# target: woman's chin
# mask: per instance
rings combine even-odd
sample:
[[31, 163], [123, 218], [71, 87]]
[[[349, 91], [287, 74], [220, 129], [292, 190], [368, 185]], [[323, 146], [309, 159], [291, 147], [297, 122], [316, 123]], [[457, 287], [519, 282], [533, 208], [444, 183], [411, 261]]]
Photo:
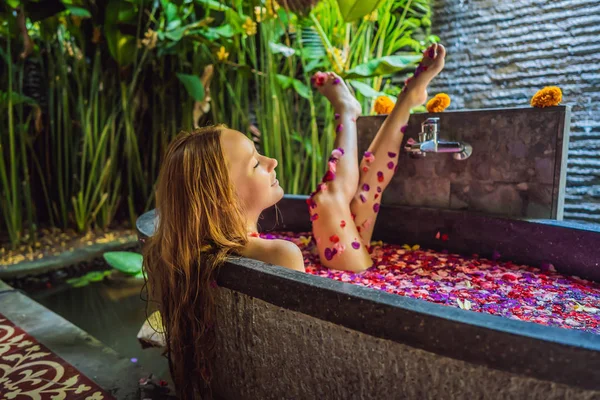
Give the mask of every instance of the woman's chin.
[[285, 193], [284, 194], [284, 189], [278, 185], [274, 188], [277, 194], [276, 195], [276, 199], [274, 204], [275, 204], [280, 201], [283, 197]]

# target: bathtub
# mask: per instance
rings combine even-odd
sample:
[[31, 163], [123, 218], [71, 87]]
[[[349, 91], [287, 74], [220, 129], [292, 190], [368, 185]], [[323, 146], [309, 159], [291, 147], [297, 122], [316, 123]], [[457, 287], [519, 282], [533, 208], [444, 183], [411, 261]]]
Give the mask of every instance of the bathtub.
[[[552, 327], [454, 308], [289, 270], [250, 259], [231, 259], [221, 268], [218, 278], [218, 357], [215, 367], [214, 391], [218, 396], [231, 399], [452, 399], [466, 398], [489, 399], [600, 399], [600, 335]], [[394, 243], [418, 243], [423, 247], [442, 250], [434, 235], [441, 230], [451, 233], [451, 239], [443, 245], [451, 252], [489, 256], [495, 250], [514, 262], [536, 266], [549, 261], [562, 273], [600, 281], [600, 229], [591, 225], [554, 221], [532, 221], [493, 217], [471, 212], [382, 205], [373, 239]], [[276, 227], [274, 209], [267, 210], [260, 224], [263, 230], [311, 231], [305, 196], [285, 196], [279, 205], [284, 220]], [[137, 226], [140, 237], [152, 236], [156, 214], [152, 210], [138, 219]]]

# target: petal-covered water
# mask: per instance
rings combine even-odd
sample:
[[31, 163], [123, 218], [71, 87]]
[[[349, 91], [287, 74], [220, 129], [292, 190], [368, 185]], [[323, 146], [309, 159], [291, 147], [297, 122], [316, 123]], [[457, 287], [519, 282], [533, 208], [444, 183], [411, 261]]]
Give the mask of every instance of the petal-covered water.
[[368, 270], [359, 274], [328, 269], [320, 265], [315, 244], [308, 233], [277, 232], [268, 234], [260, 234], [262, 238], [271, 239], [277, 238], [289, 240], [297, 244], [303, 252], [307, 273], [445, 305], [558, 327], [581, 330], [600, 334], [600, 284], [572, 276], [565, 276], [556, 272], [551, 265], [544, 269], [514, 264], [509, 261], [497, 261], [481, 258], [475, 255], [469, 257], [421, 249], [417, 246], [404, 246], [372, 242], [370, 250], [374, 265]]

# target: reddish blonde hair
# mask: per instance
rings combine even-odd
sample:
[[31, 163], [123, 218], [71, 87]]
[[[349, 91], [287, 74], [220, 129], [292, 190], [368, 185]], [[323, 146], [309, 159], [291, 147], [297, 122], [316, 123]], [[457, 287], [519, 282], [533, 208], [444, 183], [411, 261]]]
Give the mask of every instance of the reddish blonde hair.
[[221, 126], [212, 126], [188, 132], [181, 132], [169, 146], [159, 174], [156, 193], [156, 209], [159, 220], [155, 233], [147, 242], [143, 251], [149, 298], [157, 303], [162, 316], [170, 368], [178, 397], [183, 400], [200, 398], [210, 388], [211, 372], [211, 362], [214, 356], [214, 326], [215, 322], [214, 285], [218, 268], [230, 254], [239, 252], [247, 243], [247, 232], [245, 220], [228, 173], [220, 142]]

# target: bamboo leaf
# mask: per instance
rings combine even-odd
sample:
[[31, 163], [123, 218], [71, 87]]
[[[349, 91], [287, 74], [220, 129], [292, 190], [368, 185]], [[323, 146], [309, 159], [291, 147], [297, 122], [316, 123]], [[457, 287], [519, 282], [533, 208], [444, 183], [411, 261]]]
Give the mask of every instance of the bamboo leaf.
[[365, 78], [390, 75], [404, 71], [416, 63], [421, 59], [421, 55], [408, 54], [410, 55], [401, 55], [387, 56], [371, 60], [366, 63], [356, 66], [345, 73], [343, 77], [347, 79]]
[[394, 99], [392, 96], [389, 96], [385, 93], [378, 91], [377, 91], [370, 86], [362, 82], [351, 80], [353, 81], [349, 81], [349, 82], [359, 93], [365, 97], [372, 98], [376, 98], [381, 96], [385, 96]]
[[284, 75], [278, 74], [277, 73], [276, 78], [277, 80], [283, 89], [288, 89], [292, 84], [293, 78]]
[[142, 271], [143, 258], [141, 254], [133, 252], [118, 251], [116, 252], [107, 252], [103, 254], [104, 259], [110, 266], [126, 274], [131, 275], [136, 275]]
[[199, 77], [195, 75], [191, 75], [187, 74], [177, 73], [178, 78], [185, 87], [188, 94], [197, 101], [201, 101], [204, 99], [205, 93], [204, 87]]
[[338, 5], [342, 16], [345, 22], [351, 22], [361, 18], [366, 15], [374, 11], [377, 7], [381, 0], [338, 0]]
[[[35, 105], [37, 104], [35, 100], [29, 97], [13, 91], [10, 91], [10, 97], [13, 106], [21, 104], [26, 104]], [[5, 107], [7, 106], [9, 98], [9, 93], [0, 90], [0, 106]]]

